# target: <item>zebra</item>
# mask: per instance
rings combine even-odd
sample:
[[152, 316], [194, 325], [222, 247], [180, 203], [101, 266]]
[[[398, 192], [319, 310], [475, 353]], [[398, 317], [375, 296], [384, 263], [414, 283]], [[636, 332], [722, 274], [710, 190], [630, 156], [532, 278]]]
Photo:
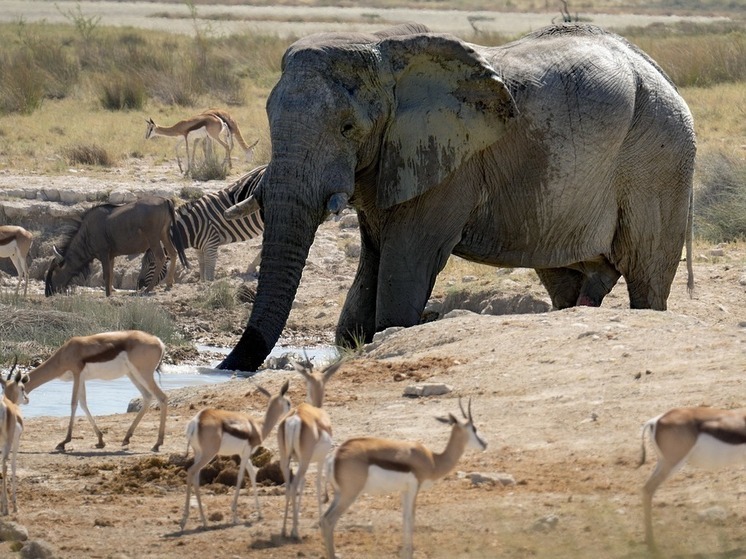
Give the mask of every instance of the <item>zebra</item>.
[[[226, 209], [247, 198], [251, 195], [263, 176], [267, 165], [263, 165], [253, 169], [225, 189], [207, 194], [194, 201], [186, 203], [176, 209], [176, 228], [181, 237], [184, 246], [197, 249], [201, 281], [213, 281], [219, 245], [253, 239], [263, 233], [264, 224], [259, 211], [235, 220], [227, 220], [223, 214]], [[138, 282], [138, 289], [142, 285], [149, 285], [149, 281], [155, 272], [155, 265], [152, 253], [149, 249], [143, 257]], [[167, 268], [165, 262], [156, 284], [164, 279]], [[249, 268], [255, 268], [258, 264], [258, 256]]]

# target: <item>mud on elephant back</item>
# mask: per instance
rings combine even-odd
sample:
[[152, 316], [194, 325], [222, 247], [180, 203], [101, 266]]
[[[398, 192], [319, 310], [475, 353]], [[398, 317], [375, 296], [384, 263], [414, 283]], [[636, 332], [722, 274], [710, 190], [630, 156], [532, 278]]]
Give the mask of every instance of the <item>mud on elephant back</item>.
[[[291, 45], [282, 60], [282, 75], [266, 103], [272, 142], [272, 160], [248, 207], [261, 207], [265, 223], [262, 265], [254, 307], [242, 337], [221, 368], [255, 371], [275, 344], [285, 326], [315, 232], [326, 216], [348, 200], [358, 212], [362, 247], [357, 273], [342, 310], [336, 332], [338, 344], [364, 338], [388, 327], [417, 325], [436, 278], [451, 254], [490, 265], [535, 268], [555, 307], [599, 305], [621, 276], [626, 280], [631, 307], [664, 310], [684, 244], [690, 252], [692, 184], [696, 146], [691, 113], [672, 82], [655, 62], [627, 40], [591, 25], [571, 24], [548, 27], [501, 47], [479, 47], [412, 23], [373, 34], [337, 33], [308, 36]], [[689, 286], [694, 285], [689, 258]]]

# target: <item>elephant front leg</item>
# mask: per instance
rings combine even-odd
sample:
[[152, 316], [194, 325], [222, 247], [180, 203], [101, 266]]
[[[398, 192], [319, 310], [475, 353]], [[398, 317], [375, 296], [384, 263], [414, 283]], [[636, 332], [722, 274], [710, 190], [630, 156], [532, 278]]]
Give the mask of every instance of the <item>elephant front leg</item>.
[[356, 276], [346, 298], [338, 323], [336, 333], [336, 343], [341, 346], [354, 347], [361, 342], [369, 343], [376, 331], [376, 304], [379, 261], [379, 253], [374, 246], [361, 217], [361, 252]]
[[433, 289], [438, 273], [444, 268], [453, 249], [461, 238], [460, 230], [443, 230], [442, 226], [420, 220], [413, 220], [423, 222], [421, 226], [408, 231], [389, 230], [382, 248], [378, 279], [378, 285], [376, 303], [376, 332], [395, 326], [409, 327], [420, 323], [424, 309]]

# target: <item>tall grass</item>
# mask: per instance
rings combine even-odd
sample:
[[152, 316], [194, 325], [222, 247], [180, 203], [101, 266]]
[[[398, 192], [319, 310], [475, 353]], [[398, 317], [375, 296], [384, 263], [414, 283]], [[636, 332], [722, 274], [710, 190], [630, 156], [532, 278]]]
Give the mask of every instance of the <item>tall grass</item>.
[[[49, 355], [72, 336], [87, 335], [105, 331], [139, 329], [156, 335], [167, 344], [180, 344], [182, 340], [172, 320], [162, 308], [142, 298], [134, 298], [130, 300], [104, 300], [79, 294], [74, 297], [59, 296], [48, 300], [48, 304], [40, 304], [32, 300], [18, 300], [10, 294], [0, 294], [0, 314], [4, 317], [0, 325], [0, 363], [8, 362], [12, 353], [17, 351]], [[26, 358], [37, 356], [29, 354], [19, 356], [21, 363]], [[35, 346], [28, 347], [29, 340], [34, 340]]]
[[699, 187], [695, 192], [695, 225], [697, 237], [714, 243], [746, 240], [746, 162], [731, 157], [723, 153], [714, 153], [700, 159], [698, 169]]

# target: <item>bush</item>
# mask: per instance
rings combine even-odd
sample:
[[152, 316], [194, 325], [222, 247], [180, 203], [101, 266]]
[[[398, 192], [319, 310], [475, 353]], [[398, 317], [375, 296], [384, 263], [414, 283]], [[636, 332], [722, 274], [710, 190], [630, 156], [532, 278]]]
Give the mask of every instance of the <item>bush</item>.
[[63, 155], [68, 164], [73, 165], [95, 165], [109, 167], [114, 164], [114, 160], [105, 149], [95, 144], [89, 145], [78, 145], [67, 148], [63, 151]]
[[0, 101], [0, 113], [13, 113], [30, 114], [41, 106], [45, 91], [45, 77], [34, 62], [32, 54], [27, 50], [22, 50], [0, 57]]
[[229, 283], [225, 281], [216, 281], [211, 284], [198, 300], [198, 304], [204, 308], [213, 309], [231, 309], [235, 307], [236, 303], [233, 289]]
[[120, 73], [105, 80], [103, 77], [100, 86], [101, 90], [100, 99], [103, 108], [110, 110], [142, 110], [145, 104], [146, 98], [146, 92], [145, 87], [140, 77], [133, 73], [126, 74]]
[[695, 190], [694, 213], [694, 222], [695, 232], [698, 237], [714, 243], [727, 242], [746, 239], [746, 163], [738, 162], [722, 153], [718, 153], [703, 158], [698, 166], [699, 188]]
[[204, 146], [204, 158], [199, 160], [196, 155], [197, 150], [195, 150], [195, 159], [192, 163], [190, 175], [192, 179], [199, 181], [220, 180], [225, 180], [228, 173], [227, 165], [224, 164], [223, 157], [224, 151], [221, 145], [219, 148], [220, 156], [216, 152], [213, 141], [209, 139], [204, 139], [200, 145]]

